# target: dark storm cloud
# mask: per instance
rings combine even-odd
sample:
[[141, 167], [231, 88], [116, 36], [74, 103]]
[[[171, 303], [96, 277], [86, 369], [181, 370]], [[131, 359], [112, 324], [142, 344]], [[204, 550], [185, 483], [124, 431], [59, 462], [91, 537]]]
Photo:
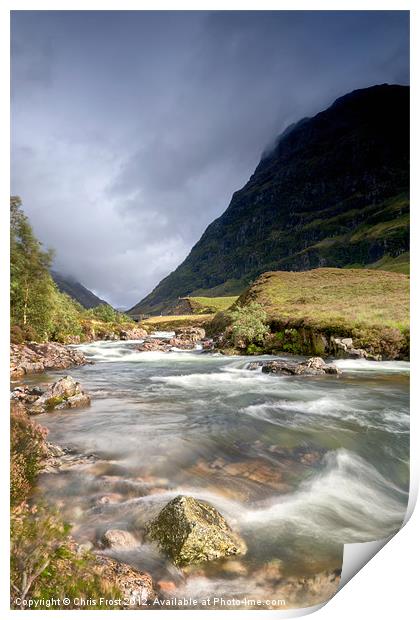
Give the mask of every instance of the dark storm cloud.
[[408, 12], [25, 12], [12, 14], [12, 192], [19, 194], [41, 240], [56, 249], [56, 269], [71, 274], [116, 305], [133, 305], [184, 259], [207, 225], [227, 207], [232, 193], [246, 182], [264, 150], [287, 125], [329, 105], [334, 98], [354, 89], [378, 83], [408, 83]]

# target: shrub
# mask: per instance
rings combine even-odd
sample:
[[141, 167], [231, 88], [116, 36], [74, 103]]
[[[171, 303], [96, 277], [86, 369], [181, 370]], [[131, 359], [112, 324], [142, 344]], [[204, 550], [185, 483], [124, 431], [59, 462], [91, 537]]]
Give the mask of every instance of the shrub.
[[232, 324], [232, 336], [234, 345], [239, 348], [245, 348], [252, 344], [263, 344], [265, 338], [269, 332], [269, 328], [267, 324], [267, 315], [261, 305], [255, 302], [252, 302], [245, 306], [238, 306], [229, 312]]
[[75, 544], [68, 536], [70, 527], [61, 520], [57, 513], [44, 506], [30, 506], [25, 502], [14, 508], [11, 515], [11, 593], [12, 607], [25, 607], [19, 600], [24, 601], [28, 598], [37, 599], [38, 609], [46, 609], [44, 600], [70, 598], [71, 604], [60, 608], [70, 609], [79, 607], [74, 602], [74, 598], [96, 599], [97, 603], [88, 607], [92, 609], [108, 608], [103, 604], [99, 604], [99, 597], [116, 599], [121, 598], [121, 594], [112, 584], [104, 582], [96, 566], [94, 557], [89, 554], [79, 555]]
[[30, 492], [32, 486], [40, 469], [41, 463], [45, 457], [47, 452], [45, 441], [47, 433], [46, 429], [32, 422], [25, 410], [23, 406], [19, 403], [12, 401], [11, 410], [11, 424], [10, 439], [11, 461], [11, 505], [16, 505], [26, 499]]
[[399, 328], [385, 327], [379, 327], [375, 328], [359, 328], [353, 330], [354, 342], [354, 346], [366, 349], [370, 353], [382, 355], [386, 359], [397, 359], [403, 357], [408, 357], [409, 351], [409, 330], [405, 328], [402, 332]]
[[52, 301], [52, 311], [51, 326], [49, 334], [50, 339], [59, 342], [65, 343], [77, 336], [82, 336], [81, 318], [82, 306], [69, 297], [67, 294], [59, 292], [56, 288]]
[[207, 335], [213, 337], [222, 334], [231, 323], [232, 321], [231, 313], [227, 311], [218, 311], [214, 316], [211, 321], [207, 322], [204, 326]]

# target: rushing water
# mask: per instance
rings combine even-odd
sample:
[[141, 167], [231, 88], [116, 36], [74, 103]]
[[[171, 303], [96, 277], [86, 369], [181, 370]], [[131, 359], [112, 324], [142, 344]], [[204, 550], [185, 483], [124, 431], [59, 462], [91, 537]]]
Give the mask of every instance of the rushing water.
[[341, 568], [342, 543], [375, 540], [396, 531], [403, 519], [408, 497], [409, 455], [408, 362], [337, 361], [344, 375], [312, 377], [279, 377], [245, 369], [251, 358], [225, 356], [200, 352], [136, 352], [131, 342], [98, 342], [78, 347], [96, 363], [70, 371], [92, 397], [91, 408], [39, 415], [39, 422], [49, 428], [51, 441], [85, 454], [97, 455], [96, 461], [41, 477], [41, 489], [52, 503], [60, 506], [64, 517], [74, 524], [74, 536], [81, 541], [98, 540], [107, 528], [129, 529], [141, 540], [144, 523], [152, 517], [174, 496], [183, 493], [210, 501], [242, 535], [248, 546], [248, 554], [229, 569], [229, 563], [217, 562], [191, 572], [188, 578], [175, 568], [147, 541], [130, 551], [112, 552], [114, 556], [151, 573], [155, 579], [175, 580], [178, 596], [199, 592], [203, 595], [256, 593], [261, 583], [261, 569], [280, 559], [284, 576], [312, 575], [323, 570]]

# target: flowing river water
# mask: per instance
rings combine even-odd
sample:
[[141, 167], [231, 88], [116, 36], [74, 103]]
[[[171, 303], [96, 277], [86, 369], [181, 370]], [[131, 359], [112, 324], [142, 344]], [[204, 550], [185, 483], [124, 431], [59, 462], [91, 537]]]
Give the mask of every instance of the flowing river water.
[[[130, 530], [140, 541], [135, 549], [109, 551], [110, 555], [151, 573], [154, 579], [174, 582], [177, 596], [254, 595], [267, 593], [271, 567], [280, 567], [284, 578], [311, 576], [325, 570], [341, 569], [343, 543], [370, 541], [389, 535], [401, 526], [408, 499], [409, 469], [409, 409], [408, 396], [409, 364], [405, 362], [369, 362], [362, 360], [337, 360], [342, 376], [281, 377], [247, 369], [248, 362], [266, 358], [232, 357], [198, 351], [189, 352], [137, 352], [134, 342], [95, 342], [77, 347], [96, 364], [70, 370], [71, 374], [93, 398], [90, 408], [41, 415], [36, 419], [49, 429], [49, 440], [85, 455], [96, 455], [81, 465], [41, 475], [40, 490], [73, 526], [73, 534], [79, 542], [98, 541], [108, 528]], [[245, 539], [249, 552], [234, 562], [218, 561], [183, 573], [168, 562], [152, 543], [142, 540], [144, 524], [179, 493], [210, 501]], [[57, 371], [46, 378], [51, 381], [66, 373]]]

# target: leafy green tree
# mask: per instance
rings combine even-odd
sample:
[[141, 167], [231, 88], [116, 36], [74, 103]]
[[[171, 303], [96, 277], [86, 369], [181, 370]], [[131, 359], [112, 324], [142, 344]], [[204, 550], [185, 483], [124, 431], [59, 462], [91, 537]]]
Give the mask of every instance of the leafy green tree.
[[132, 318], [125, 314], [117, 311], [108, 304], [101, 304], [85, 312], [85, 316], [99, 320], [108, 323], [123, 324], [129, 322], [131, 323], [134, 322]]
[[54, 294], [52, 300], [52, 309], [51, 324], [49, 336], [52, 340], [65, 343], [75, 337], [82, 335], [81, 317], [83, 310], [82, 306], [72, 299], [66, 294], [61, 292], [55, 287]]
[[41, 243], [36, 239], [28, 219], [21, 208], [22, 203], [19, 197], [13, 196], [10, 201], [11, 217], [11, 238], [10, 242], [11, 258], [11, 317], [12, 325], [17, 325], [23, 329], [30, 328], [39, 339], [47, 339], [51, 325], [52, 299], [54, 292], [54, 284], [49, 273], [52, 257], [52, 252], [43, 250]]

